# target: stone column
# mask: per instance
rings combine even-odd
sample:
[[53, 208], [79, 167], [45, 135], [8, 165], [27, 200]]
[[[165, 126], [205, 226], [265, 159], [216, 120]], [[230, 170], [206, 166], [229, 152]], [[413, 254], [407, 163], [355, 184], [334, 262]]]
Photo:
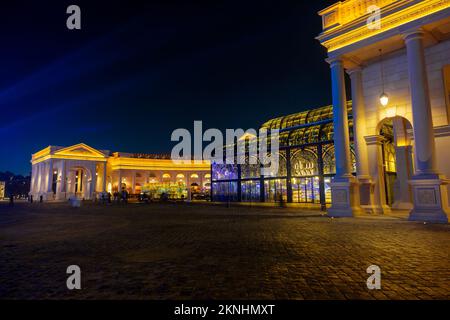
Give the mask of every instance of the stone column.
[[103, 168], [102, 185], [102, 192], [105, 193], [106, 193], [106, 183], [107, 177], [106, 172], [107, 168], [107, 164], [105, 161], [103, 164]]
[[42, 162], [41, 162], [37, 164], [37, 186], [36, 190], [37, 196], [38, 198], [41, 193], [42, 191], [42, 178], [43, 180], [42, 171]]
[[132, 182], [131, 180], [132, 186], [132, 194], [135, 194], [135, 190], [136, 178], [136, 172], [134, 169], [132, 172], [132, 180], [131, 178]]
[[349, 132], [346, 95], [344, 72], [343, 62], [339, 59], [330, 60], [331, 67], [333, 108], [334, 138], [336, 165], [336, 177], [331, 185], [332, 197], [332, 205], [328, 212], [329, 216], [340, 217], [350, 217], [362, 212], [360, 205], [359, 193], [357, 181], [353, 176], [351, 170], [351, 162]]
[[35, 176], [35, 165], [32, 165], [32, 170], [31, 177], [30, 188], [29, 195], [31, 195], [32, 194], [34, 190]]
[[59, 200], [65, 199], [66, 179], [66, 161], [64, 160], [60, 160], [60, 171], [58, 177], [57, 191], [56, 195], [56, 199]]
[[410, 87], [411, 91], [411, 99], [413, 118], [413, 126], [415, 146], [415, 153], [416, 171], [414, 176], [411, 181], [413, 192], [414, 204], [414, 208], [410, 215], [410, 220], [447, 223], [449, 212], [448, 206], [447, 187], [448, 180], [437, 172], [437, 166], [431, 107], [423, 41], [425, 33], [420, 28], [404, 34], [404, 39], [406, 44]]
[[412, 148], [405, 124], [405, 120], [399, 117], [393, 118], [394, 140], [394, 144], [396, 156], [396, 168], [397, 178], [394, 187], [394, 202], [391, 208], [405, 210], [413, 210], [413, 205], [411, 188], [409, 181], [412, 175]]
[[89, 189], [88, 198], [91, 199], [96, 199], [97, 197], [97, 182], [98, 176], [97, 169], [97, 165], [94, 163], [91, 167], [91, 178], [90, 182], [88, 179], [89, 185]]
[[382, 145], [384, 137], [380, 135], [374, 135], [372, 136], [367, 136], [365, 137], [367, 148], [368, 159], [370, 160], [369, 174], [372, 181], [370, 193], [371, 199], [370, 198], [371, 204], [370, 209], [372, 213], [379, 214], [385, 214], [390, 212], [390, 208], [387, 204], [386, 196], [385, 181], [383, 157]]
[[118, 171], [118, 192], [121, 192], [122, 190], [122, 173], [120, 168]]
[[48, 162], [47, 166], [48, 166], [47, 174], [46, 191], [46, 200], [52, 200], [54, 195], [53, 194], [52, 186], [53, 182], [53, 159], [49, 159]]
[[360, 193], [361, 206], [367, 213], [374, 213], [379, 210], [374, 207], [372, 189], [373, 191], [373, 183], [369, 171], [368, 149], [365, 138], [366, 134], [366, 124], [365, 107], [363, 91], [362, 76], [362, 69], [358, 67], [349, 71], [348, 72], [351, 79], [352, 101], [353, 122], [354, 142], [357, 176], [360, 187], [359, 189]]
[[67, 177], [66, 168], [66, 160], [62, 160], [61, 173], [61, 192], [66, 192], [66, 175]]

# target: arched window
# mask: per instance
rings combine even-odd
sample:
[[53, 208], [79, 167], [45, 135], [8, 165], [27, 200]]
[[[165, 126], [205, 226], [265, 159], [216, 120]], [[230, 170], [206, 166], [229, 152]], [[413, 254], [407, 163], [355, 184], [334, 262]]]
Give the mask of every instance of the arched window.
[[191, 174], [190, 178], [193, 179], [198, 179], [199, 178], [198, 174], [194, 173], [195, 174]]
[[318, 174], [317, 165], [317, 157], [316, 153], [311, 150], [306, 149], [302, 150], [298, 150], [294, 152], [291, 158], [291, 164], [292, 176], [302, 177], [305, 176], [312, 176]]

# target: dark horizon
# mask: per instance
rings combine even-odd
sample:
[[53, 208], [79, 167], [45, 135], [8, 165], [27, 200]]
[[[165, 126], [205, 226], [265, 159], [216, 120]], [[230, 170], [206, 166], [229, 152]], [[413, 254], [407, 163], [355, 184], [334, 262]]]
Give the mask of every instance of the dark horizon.
[[[256, 128], [269, 119], [331, 104], [330, 79], [325, 50], [315, 38], [321, 31], [321, 20], [316, 12], [335, 2], [330, 0], [313, 1], [265, 1], [240, 3], [229, 1], [187, 3], [179, 1], [124, 2], [118, 1], [78, 1], [74, 3], [66, 1], [3, 5], [1, 26], [3, 74], [0, 84], [0, 103], [2, 112], [0, 132], [5, 141], [2, 146], [0, 170], [28, 175], [31, 169], [30, 162], [31, 154], [49, 145], [67, 146], [83, 142], [95, 148], [125, 152], [168, 153], [174, 144], [170, 140], [171, 132], [178, 128], [192, 128], [194, 120], [203, 120], [204, 128]], [[66, 8], [71, 4], [80, 5], [82, 13], [82, 31], [69, 31], [66, 27]]]

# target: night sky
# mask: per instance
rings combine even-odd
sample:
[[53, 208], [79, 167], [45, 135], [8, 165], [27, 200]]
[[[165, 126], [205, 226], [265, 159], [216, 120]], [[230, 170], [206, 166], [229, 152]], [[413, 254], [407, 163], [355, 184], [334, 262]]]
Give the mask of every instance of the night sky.
[[[0, 86], [0, 126], [1, 144], [0, 171], [8, 170], [18, 174], [29, 174], [31, 154], [49, 145], [67, 146], [83, 142], [95, 148], [127, 152], [168, 153], [174, 144], [169, 138], [175, 128], [192, 128], [194, 120], [203, 120], [204, 128], [257, 128], [264, 122], [275, 117], [330, 104], [331, 98], [329, 68], [325, 61], [326, 53], [315, 38], [321, 31], [321, 19], [316, 12], [336, 2], [335, 0], [256, 1], [169, 1], [79, 1], [18, 1], [0, 4], [1, 69]], [[82, 12], [82, 31], [71, 31], [66, 28], [66, 7], [72, 4], [80, 5]]]

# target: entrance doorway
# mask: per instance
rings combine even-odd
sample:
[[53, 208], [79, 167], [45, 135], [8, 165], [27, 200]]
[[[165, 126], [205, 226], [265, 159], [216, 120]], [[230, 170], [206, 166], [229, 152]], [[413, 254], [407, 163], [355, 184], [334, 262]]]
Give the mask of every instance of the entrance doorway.
[[87, 169], [80, 167], [74, 167], [69, 170], [68, 179], [67, 192], [74, 195], [80, 199], [90, 199], [91, 197], [92, 188], [91, 183], [92, 179], [91, 172]]
[[397, 117], [385, 119], [381, 122], [379, 134], [383, 137], [382, 148], [382, 163], [384, 183], [384, 189], [386, 196], [386, 205], [396, 208], [401, 203], [410, 202], [410, 192], [409, 181], [413, 173], [412, 146], [411, 148], [410, 134], [412, 127], [409, 121], [402, 117]]

